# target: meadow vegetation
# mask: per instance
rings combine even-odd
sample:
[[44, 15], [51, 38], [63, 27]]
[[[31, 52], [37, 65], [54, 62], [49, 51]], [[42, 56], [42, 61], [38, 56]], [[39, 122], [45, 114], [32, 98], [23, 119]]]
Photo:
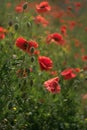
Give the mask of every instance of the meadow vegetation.
[[0, 130], [87, 130], [87, 19], [86, 14], [87, 8], [87, 4], [86, 0], [81, 1], [79, 0], [75, 1], [71, 0], [63, 0], [59, 1], [55, 0], [42, 0], [44, 1], [36, 0], [17, 0], [13, 1], [9, 0], [5, 0], [0, 2], [1, 7], [0, 10]]

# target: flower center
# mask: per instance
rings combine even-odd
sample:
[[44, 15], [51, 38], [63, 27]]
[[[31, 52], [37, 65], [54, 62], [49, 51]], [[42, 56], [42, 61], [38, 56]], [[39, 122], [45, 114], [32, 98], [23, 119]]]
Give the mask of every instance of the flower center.
[[42, 9], [46, 7], [45, 5], [44, 5], [39, 8], [43, 8]]
[[30, 46], [26, 43], [25, 42], [23, 46], [25, 50]]

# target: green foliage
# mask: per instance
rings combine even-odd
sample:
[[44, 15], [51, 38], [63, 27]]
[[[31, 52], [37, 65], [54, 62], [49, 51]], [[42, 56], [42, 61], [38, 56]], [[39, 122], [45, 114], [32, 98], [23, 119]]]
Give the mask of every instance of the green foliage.
[[[77, 49], [74, 45], [73, 37], [76, 35], [75, 38], [80, 40], [84, 42], [84, 48], [86, 48], [86, 40], [85, 42], [86, 36], [82, 30], [83, 29], [77, 29], [73, 31], [68, 30], [68, 37], [66, 37], [66, 41], [70, 43], [70, 50], [65, 47], [58, 46], [55, 44], [46, 44], [47, 31], [51, 32], [60, 31], [59, 29], [61, 24], [57, 19], [53, 20], [50, 16], [46, 16], [51, 20], [51, 24], [46, 27], [46, 28], [41, 25], [36, 25], [33, 18], [36, 14], [32, 8], [28, 13], [26, 10], [28, 7], [26, 2], [23, 6], [23, 12], [18, 14], [12, 8], [7, 11], [11, 13], [12, 21], [6, 17], [10, 14], [4, 13], [4, 8], [1, 9], [3, 18], [5, 20], [3, 24], [2, 19], [0, 24], [4, 26], [7, 30], [6, 37], [0, 41], [0, 130], [87, 130], [87, 115], [85, 115], [85, 111], [86, 104], [83, 104], [81, 95], [85, 93], [87, 81], [86, 78], [87, 71], [83, 71], [83, 69], [81, 69], [76, 78], [68, 80], [64, 80], [61, 73], [64, 69], [70, 67], [81, 68], [87, 63], [83, 63], [81, 59], [74, 59], [74, 54], [77, 53], [81, 56], [80, 48]], [[43, 85], [44, 82], [49, 79], [55, 77], [46, 71], [41, 71], [38, 62], [38, 55], [34, 55], [35, 48], [33, 47], [30, 49], [31, 55], [30, 55], [16, 47], [15, 43], [16, 39], [21, 36], [28, 40], [36, 40], [39, 44], [39, 50], [41, 55], [49, 56], [52, 60], [54, 64], [54, 70], [56, 70], [59, 77], [60, 78], [59, 83], [61, 87], [61, 92], [57, 94], [54, 94], [47, 91]], [[79, 17], [80, 20], [83, 20], [83, 17]], [[16, 2], [11, 6], [15, 6]], [[67, 64], [63, 63], [67, 62]], [[69, 18], [64, 18], [67, 19]]]

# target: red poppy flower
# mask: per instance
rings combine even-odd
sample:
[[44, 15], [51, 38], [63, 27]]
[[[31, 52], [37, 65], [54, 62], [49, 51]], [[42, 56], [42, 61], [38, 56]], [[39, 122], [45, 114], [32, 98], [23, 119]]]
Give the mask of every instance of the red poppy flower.
[[0, 28], [0, 33], [7, 33], [7, 30], [5, 28], [1, 27]]
[[47, 71], [52, 69], [53, 65], [53, 64], [52, 60], [48, 57], [43, 56], [39, 56], [38, 59], [38, 60], [41, 70], [46, 70]]
[[50, 71], [50, 75], [55, 76], [57, 76], [57, 74], [58, 76], [57, 71]]
[[63, 39], [62, 35], [57, 33], [53, 33], [55, 34], [52, 34], [52, 38], [55, 42], [59, 42], [58, 43], [62, 41]]
[[78, 73], [78, 71], [79, 73], [81, 69], [79, 68], [74, 68], [74, 71]]
[[0, 39], [4, 39], [5, 37], [5, 33], [6, 35], [7, 30], [2, 27], [0, 27]]
[[19, 37], [16, 41], [16, 46], [21, 49], [25, 51], [26, 51], [27, 47], [28, 49], [28, 45], [29, 45], [27, 40], [21, 37]]
[[8, 2], [6, 5], [7, 8], [10, 8], [12, 4], [11, 2]]
[[52, 40], [52, 36], [53, 35], [49, 34], [46, 39], [47, 44], [50, 44]]
[[76, 24], [76, 22], [75, 21], [71, 21], [70, 20], [69, 25], [70, 30], [73, 30], [75, 28]]
[[0, 34], [0, 39], [4, 39], [5, 38], [5, 34], [3, 33], [4, 34]]
[[82, 56], [82, 60], [85, 61], [87, 61], [87, 55], [83, 55], [85, 56]]
[[81, 3], [80, 2], [76, 2], [75, 5], [76, 7], [80, 8], [81, 7]]
[[47, 43], [55, 42], [56, 43], [62, 45], [65, 43], [61, 34], [57, 33], [53, 33], [53, 34], [48, 35], [47, 39]]
[[40, 53], [40, 51], [39, 50], [35, 50], [34, 53], [35, 55], [39, 55]]
[[61, 71], [61, 74], [64, 78], [66, 80], [71, 79], [76, 77], [76, 73], [75, 75], [74, 70], [73, 68], [67, 68], [69, 69], [65, 69], [62, 73]]
[[48, 2], [42, 2], [38, 5], [36, 5], [36, 9], [38, 13], [42, 13], [47, 12], [51, 10], [51, 7]]
[[64, 25], [63, 25], [60, 30], [61, 30], [61, 32], [65, 37], [66, 35], [67, 29], [66, 31], [67, 27]]
[[80, 47], [80, 41], [76, 39], [75, 41], [75, 45], [76, 47]]
[[29, 47], [30, 49], [32, 47], [37, 48], [38, 47], [38, 43], [36, 41], [30, 40], [32, 41], [28, 41]]
[[65, 4], [69, 4], [70, 2], [70, 0], [65, 0]]
[[23, 7], [21, 6], [16, 6], [15, 11], [18, 13], [22, 13], [23, 11]]
[[35, 17], [35, 20], [36, 24], [42, 24], [44, 27], [48, 25], [48, 21], [43, 17], [39, 15]]
[[84, 71], [87, 71], [87, 65], [84, 65], [83, 68]]
[[87, 31], [87, 26], [85, 29], [86, 33]]
[[4, 33], [4, 28], [2, 27], [0, 27], [0, 33]]
[[28, 41], [25, 39], [21, 37], [19, 37], [16, 41], [16, 46], [24, 51], [28, 53], [30, 53], [31, 46], [32, 47], [37, 48], [38, 47], [38, 43], [34, 41]]
[[66, 8], [70, 11], [73, 9], [71, 8], [73, 7], [69, 6]]
[[49, 92], [55, 93], [59, 93], [61, 89], [59, 83], [58, 84], [59, 78], [57, 77], [50, 79], [44, 82], [44, 85]]
[[87, 94], [83, 94], [85, 95], [82, 95], [82, 99], [85, 100], [87, 100]]

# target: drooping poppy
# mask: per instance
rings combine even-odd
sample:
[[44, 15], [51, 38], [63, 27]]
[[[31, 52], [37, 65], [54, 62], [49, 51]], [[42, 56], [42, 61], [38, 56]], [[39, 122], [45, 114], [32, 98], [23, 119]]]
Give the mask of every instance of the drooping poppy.
[[40, 15], [39, 15], [35, 17], [35, 23], [38, 24], [42, 24], [45, 28], [48, 24], [48, 21], [43, 17]]
[[49, 57], [44, 56], [40, 56], [39, 55], [38, 60], [40, 67], [41, 70], [46, 70], [47, 71], [51, 70], [53, 66], [53, 62], [52, 61]]
[[60, 87], [59, 83], [57, 82], [59, 82], [59, 78], [57, 77], [50, 79], [44, 82], [44, 85], [46, 89], [50, 92], [55, 94], [56, 93], [60, 93], [61, 88]]
[[63, 79], [68, 80], [76, 77], [76, 73], [75, 75], [74, 70], [73, 68], [67, 68], [69, 69], [65, 69], [65, 70], [61, 72], [61, 75], [65, 78]]
[[60, 45], [64, 45], [65, 42], [62, 35], [58, 33], [52, 33], [54, 34], [50, 34], [48, 35], [46, 40], [48, 44], [52, 42], [54, 42]]
[[42, 3], [36, 5], [36, 11], [39, 13], [43, 13], [47, 12], [51, 10], [51, 7], [48, 2], [42, 1], [44, 2], [40, 2]]

